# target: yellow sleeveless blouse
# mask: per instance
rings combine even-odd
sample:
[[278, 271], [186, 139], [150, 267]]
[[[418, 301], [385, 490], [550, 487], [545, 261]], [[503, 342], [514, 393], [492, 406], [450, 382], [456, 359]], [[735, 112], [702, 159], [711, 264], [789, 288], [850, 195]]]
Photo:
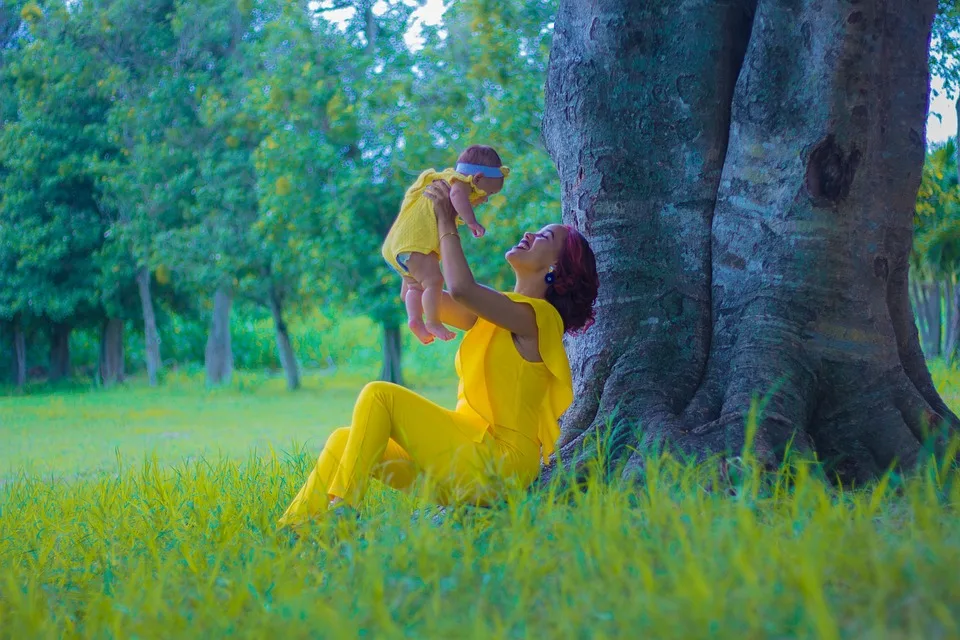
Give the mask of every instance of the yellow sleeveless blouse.
[[555, 308], [548, 301], [511, 293], [504, 293], [513, 301], [530, 305], [535, 313], [538, 330], [538, 341], [542, 362], [534, 363], [525, 360], [516, 349], [510, 332], [482, 318], [465, 334], [454, 363], [460, 380], [456, 411], [480, 419], [471, 421], [473, 432], [469, 434], [475, 442], [480, 442], [488, 430], [496, 436], [499, 429], [515, 432], [540, 443], [541, 457], [545, 464], [555, 449], [560, 434], [559, 419], [573, 401], [572, 375], [563, 343], [563, 322]]
[[[413, 253], [434, 254], [439, 255], [439, 241], [437, 224], [432, 202], [423, 195], [425, 189], [435, 180], [442, 180], [451, 184], [455, 181], [463, 182], [471, 186], [470, 201], [475, 207], [487, 194], [474, 185], [472, 176], [463, 175], [450, 168], [440, 171], [429, 169], [423, 172], [407, 190], [399, 212], [382, 246], [382, 255], [386, 262], [401, 274], [407, 273], [397, 260], [398, 255]], [[464, 223], [458, 216], [457, 225]]]

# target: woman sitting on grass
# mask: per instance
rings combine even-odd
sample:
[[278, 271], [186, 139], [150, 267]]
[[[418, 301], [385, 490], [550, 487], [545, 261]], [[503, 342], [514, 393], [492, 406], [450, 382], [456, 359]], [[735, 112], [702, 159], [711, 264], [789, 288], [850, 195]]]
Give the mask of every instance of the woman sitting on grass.
[[592, 324], [599, 283], [594, 255], [584, 236], [569, 226], [550, 225], [535, 233], [528, 233], [505, 255], [517, 278], [514, 293], [501, 293], [476, 283], [462, 251], [448, 184], [436, 181], [424, 192], [435, 203], [444, 275], [449, 291], [442, 296], [441, 322], [466, 331], [456, 359], [456, 370], [460, 380], [456, 410], [449, 411], [400, 386], [382, 382], [368, 383], [356, 401], [351, 426], [332, 432], [312, 473], [280, 521], [281, 526], [298, 527], [330, 509], [347, 510], [359, 505], [371, 476], [397, 489], [407, 489], [422, 473], [430, 479], [442, 503], [492, 504], [511, 486], [527, 487], [538, 475], [541, 462], [553, 453], [559, 434], [558, 420], [573, 399], [570, 367], [562, 344], [562, 334], [583, 332]]

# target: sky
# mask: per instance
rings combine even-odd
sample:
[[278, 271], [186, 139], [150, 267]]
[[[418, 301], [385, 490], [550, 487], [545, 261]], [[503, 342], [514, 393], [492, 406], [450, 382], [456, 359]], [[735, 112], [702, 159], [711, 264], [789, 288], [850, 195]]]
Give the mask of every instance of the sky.
[[932, 88], [939, 91], [939, 96], [931, 95], [930, 110], [927, 125], [927, 138], [928, 144], [940, 143], [956, 135], [958, 126], [955, 102], [947, 98], [942, 91], [942, 82], [940, 78], [934, 77], [932, 81]]
[[[936, 77], [932, 78], [932, 88], [927, 126], [927, 144], [941, 143], [956, 135], [958, 126], [955, 102], [947, 98], [942, 89], [942, 79]], [[426, 0], [423, 5], [414, 12], [414, 24], [405, 36], [406, 44], [416, 49], [420, 41], [420, 29], [423, 24], [434, 25], [439, 23], [445, 10], [444, 0]], [[332, 11], [327, 14], [327, 18], [339, 23], [348, 19], [354, 10], [348, 7], [347, 9]], [[378, 12], [378, 5], [384, 6], [382, 1], [374, 6], [374, 12]], [[326, 4], [318, 0], [317, 5]]]

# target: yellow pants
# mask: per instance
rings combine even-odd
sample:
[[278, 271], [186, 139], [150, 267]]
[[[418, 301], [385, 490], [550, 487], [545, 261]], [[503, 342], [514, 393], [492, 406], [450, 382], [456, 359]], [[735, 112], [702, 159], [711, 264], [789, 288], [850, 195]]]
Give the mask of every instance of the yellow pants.
[[337, 497], [352, 505], [360, 503], [371, 475], [396, 489], [407, 489], [421, 473], [429, 477], [442, 503], [470, 502], [481, 504], [492, 502], [511, 485], [527, 486], [539, 473], [539, 443], [515, 431], [490, 429], [479, 443], [470, 435], [476, 433], [479, 419], [464, 412], [447, 410], [400, 386], [376, 381], [363, 389], [355, 405], [351, 426], [335, 430], [327, 441], [310, 476], [280, 520], [280, 526], [298, 526], [325, 511], [331, 499]]

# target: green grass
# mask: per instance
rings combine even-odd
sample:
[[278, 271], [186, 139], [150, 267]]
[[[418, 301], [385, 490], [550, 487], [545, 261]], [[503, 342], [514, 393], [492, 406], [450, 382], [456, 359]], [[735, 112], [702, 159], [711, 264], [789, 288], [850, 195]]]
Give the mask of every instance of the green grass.
[[[76, 389], [65, 392], [39, 392], [24, 396], [0, 397], [0, 480], [17, 472], [65, 477], [115, 468], [117, 455], [131, 462], [154, 455], [163, 466], [199, 456], [243, 459], [253, 452], [288, 451], [300, 446], [318, 452], [329, 433], [336, 427], [349, 425], [354, 401], [368, 376], [365, 370], [359, 375], [305, 375], [302, 389], [292, 394], [285, 390], [283, 377], [238, 373], [229, 389], [205, 390], [201, 376], [170, 374], [161, 388], [150, 388], [141, 381], [109, 390]], [[417, 386], [417, 390], [436, 402], [452, 406], [456, 392], [455, 382], [446, 379]]]
[[[313, 378], [304, 392], [288, 396], [276, 381], [253, 377], [226, 391], [201, 392], [195, 380], [169, 380], [166, 388], [66, 393], [0, 399], [3, 443], [13, 437], [35, 470], [61, 472], [61, 480], [13, 471], [0, 488], [0, 638], [93, 637], [97, 638], [216, 637], [634, 638], [954, 638], [960, 636], [960, 469], [931, 462], [909, 479], [890, 475], [877, 486], [841, 492], [818, 481], [810, 465], [797, 461], [774, 477], [761, 474], [748, 454], [722, 482], [717, 464], [683, 465], [669, 458], [650, 459], [640, 484], [630, 489], [590, 477], [585, 491], [512, 494], [500, 509], [451, 511], [428, 518], [429, 490], [403, 496], [375, 488], [363, 506], [360, 524], [322, 522], [298, 541], [274, 532], [275, 522], [311, 467], [326, 430], [344, 422], [362, 380]], [[933, 373], [940, 389], [956, 407], [959, 375], [937, 367]], [[452, 385], [440, 385], [428, 392], [445, 403], [453, 401]], [[275, 451], [312, 438], [305, 452], [286, 454]], [[176, 430], [190, 437], [163, 439], [160, 434]], [[163, 462], [185, 456], [194, 458], [170, 467]], [[4, 465], [17, 459], [3, 447]], [[124, 455], [119, 467], [113, 449], [118, 446]]]

